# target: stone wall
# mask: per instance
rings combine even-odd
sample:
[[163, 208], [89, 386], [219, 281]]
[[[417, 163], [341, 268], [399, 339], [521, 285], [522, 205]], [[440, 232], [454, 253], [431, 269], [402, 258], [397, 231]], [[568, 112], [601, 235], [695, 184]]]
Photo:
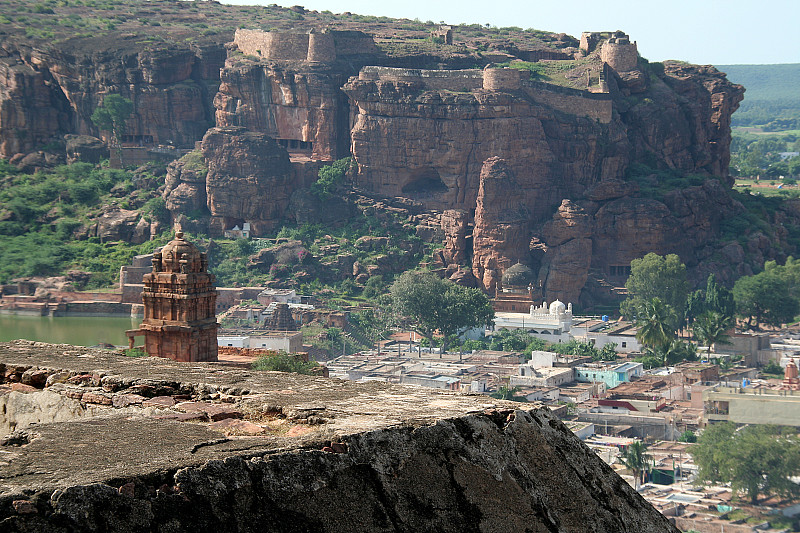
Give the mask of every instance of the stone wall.
[[603, 43], [601, 50], [601, 59], [617, 72], [626, 72], [636, 69], [638, 62], [638, 51], [636, 43], [624, 42], [613, 42], [610, 40]]
[[524, 84], [526, 94], [536, 102], [568, 114], [580, 117], [588, 117], [606, 124], [611, 123], [613, 108], [612, 97], [606, 93], [595, 93], [562, 87], [544, 83], [531, 81]]
[[422, 83], [426, 89], [435, 90], [447, 90], [459, 92], [467, 92], [484, 87], [483, 71], [477, 69], [457, 70], [434, 70], [398, 68], [374, 66], [364, 66], [359, 73], [359, 80]]
[[354, 56], [378, 53], [373, 37], [360, 31], [329, 31], [306, 33], [251, 30], [241, 28], [236, 30], [234, 38], [234, 43], [242, 53], [270, 60], [323, 62], [333, 62], [340, 56]]
[[486, 90], [496, 90], [500, 91], [507, 90], [516, 90], [520, 88], [521, 80], [521, 71], [517, 69], [507, 68], [502, 69], [492, 68], [483, 70], [483, 88]]
[[380, 53], [372, 36], [360, 31], [354, 30], [333, 30], [327, 33], [333, 36], [335, 44], [337, 57], [354, 56], [366, 55]]
[[305, 61], [308, 56], [309, 35], [305, 33], [279, 32], [266, 32], [259, 30], [236, 29], [233, 42], [243, 54], [275, 60], [282, 60]]

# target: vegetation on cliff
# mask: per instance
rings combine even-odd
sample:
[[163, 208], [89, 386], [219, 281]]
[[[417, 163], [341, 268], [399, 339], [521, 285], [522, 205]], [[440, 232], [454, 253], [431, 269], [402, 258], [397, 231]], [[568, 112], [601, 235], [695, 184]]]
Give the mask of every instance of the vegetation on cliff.
[[103, 241], [102, 237], [90, 236], [94, 221], [110, 209], [140, 210], [142, 217], [163, 216], [157, 191], [159, 178], [147, 172], [136, 173], [83, 163], [59, 166], [52, 169], [29, 174], [20, 172], [4, 160], [0, 161], [0, 283], [6, 283], [15, 277], [55, 275], [73, 269], [92, 272], [87, 287], [104, 287], [114, 282], [122, 265], [128, 264], [134, 255], [150, 252], [167, 241], [169, 235], [164, 234], [152, 241], [135, 244], [121, 240]]

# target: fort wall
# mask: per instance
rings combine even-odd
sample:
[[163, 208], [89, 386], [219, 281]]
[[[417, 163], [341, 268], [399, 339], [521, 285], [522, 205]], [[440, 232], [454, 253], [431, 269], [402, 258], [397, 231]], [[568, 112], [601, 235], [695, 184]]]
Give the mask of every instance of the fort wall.
[[350, 56], [357, 56], [367, 54], [377, 54], [379, 51], [372, 36], [360, 31], [354, 30], [336, 30], [325, 32], [333, 37], [337, 57]]
[[435, 70], [413, 69], [371, 66], [364, 66], [359, 73], [359, 79], [372, 81], [415, 82], [422, 83], [427, 89], [434, 90], [469, 91], [484, 87], [483, 71], [475, 69], [461, 70]]
[[321, 62], [331, 62], [342, 56], [351, 56], [378, 53], [373, 37], [360, 31], [329, 31], [307, 33], [264, 31], [238, 28], [234, 36], [234, 43], [243, 54], [273, 60]]
[[594, 93], [538, 82], [524, 82], [524, 88], [527, 96], [538, 103], [569, 114], [579, 116], [586, 116], [606, 124], [612, 121], [613, 102], [609, 93]]
[[636, 42], [630, 42], [629, 37], [625, 34], [621, 32], [615, 32], [615, 35], [603, 43], [600, 53], [601, 60], [608, 64], [611, 68], [618, 72], [626, 72], [636, 69], [638, 64], [638, 50]]
[[331, 62], [336, 60], [336, 51], [335, 42], [333, 36], [327, 33], [310, 33], [308, 36], [308, 41], [307, 62]]
[[521, 72], [515, 69], [457, 70], [428, 70], [368, 66], [360, 69], [359, 80], [419, 83], [429, 90], [471, 91], [476, 89], [495, 90], [516, 90], [522, 88], [530, 99], [538, 103], [572, 115], [586, 116], [604, 123], [611, 122], [613, 105], [611, 96], [606, 93], [591, 93], [587, 91], [568, 88], [540, 82], [522, 81]]
[[517, 69], [507, 68], [500, 69], [492, 68], [483, 70], [483, 88], [486, 90], [518, 90], [521, 85], [521, 71]]

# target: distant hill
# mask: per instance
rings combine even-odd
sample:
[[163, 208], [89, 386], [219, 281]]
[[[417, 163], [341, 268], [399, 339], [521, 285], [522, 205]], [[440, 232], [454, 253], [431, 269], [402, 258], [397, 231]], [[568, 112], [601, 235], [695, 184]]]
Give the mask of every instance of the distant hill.
[[739, 109], [732, 117], [733, 126], [767, 125], [767, 130], [796, 129], [800, 127], [800, 63], [797, 64], [749, 65], [716, 65], [719, 70], [726, 73], [730, 81], [746, 86], [745, 98]]

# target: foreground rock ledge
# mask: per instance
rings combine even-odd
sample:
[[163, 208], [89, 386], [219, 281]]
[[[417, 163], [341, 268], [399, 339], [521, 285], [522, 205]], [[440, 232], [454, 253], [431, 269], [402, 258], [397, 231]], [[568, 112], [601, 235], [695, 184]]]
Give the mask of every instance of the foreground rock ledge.
[[0, 531], [110, 531], [411, 531], [674, 532], [673, 526], [564, 427], [547, 409], [513, 410], [520, 404], [489, 402], [487, 398], [376, 383], [365, 384], [228, 367], [218, 364], [181, 364], [153, 358], [130, 359], [105, 351], [69, 346], [18, 341], [0, 344], [0, 376], [4, 377], [1, 418], [14, 431], [0, 448]]

